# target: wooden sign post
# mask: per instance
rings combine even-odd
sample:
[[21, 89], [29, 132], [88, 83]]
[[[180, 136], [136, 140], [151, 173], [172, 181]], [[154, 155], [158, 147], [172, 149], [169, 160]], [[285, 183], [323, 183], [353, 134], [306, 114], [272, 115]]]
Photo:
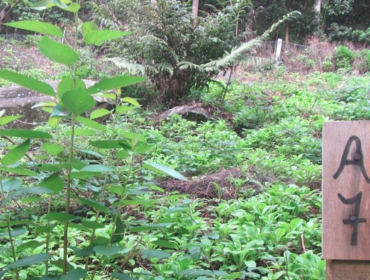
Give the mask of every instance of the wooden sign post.
[[323, 137], [323, 240], [322, 244], [323, 258], [327, 260], [327, 280], [370, 280], [370, 121], [352, 121], [350, 122], [329, 122], [324, 124]]

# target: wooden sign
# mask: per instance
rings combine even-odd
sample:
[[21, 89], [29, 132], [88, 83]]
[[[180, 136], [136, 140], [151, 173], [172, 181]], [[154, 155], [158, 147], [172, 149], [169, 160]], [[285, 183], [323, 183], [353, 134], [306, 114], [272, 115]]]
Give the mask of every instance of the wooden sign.
[[[370, 141], [370, 121], [347, 121], [345, 122], [329, 122], [324, 124], [323, 137], [323, 253], [323, 258], [329, 260], [366, 261], [370, 261]], [[357, 278], [355, 276], [346, 279], [370, 279], [370, 278]], [[365, 262], [367, 270], [369, 264]], [[329, 278], [332, 279], [343, 279], [341, 278]]]

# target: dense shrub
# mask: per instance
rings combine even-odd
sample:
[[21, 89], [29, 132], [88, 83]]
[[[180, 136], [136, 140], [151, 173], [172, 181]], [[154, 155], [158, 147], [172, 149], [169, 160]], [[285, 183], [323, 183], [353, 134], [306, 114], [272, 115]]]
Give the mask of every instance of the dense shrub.
[[338, 69], [343, 68], [347, 69], [351, 69], [352, 68], [352, 64], [354, 61], [355, 57], [355, 53], [347, 47], [342, 45], [339, 45], [335, 50], [335, 55], [336, 65]]

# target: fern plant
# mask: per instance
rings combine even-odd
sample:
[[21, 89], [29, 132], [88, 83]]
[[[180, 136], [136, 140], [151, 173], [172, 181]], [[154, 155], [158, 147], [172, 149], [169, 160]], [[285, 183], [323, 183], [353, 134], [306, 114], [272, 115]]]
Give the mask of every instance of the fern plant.
[[133, 73], [146, 74], [159, 91], [158, 101], [163, 102], [170, 106], [175, 106], [189, 95], [191, 88], [200, 89], [206, 86], [213, 77], [221, 71], [229, 69], [246, 58], [258, 63], [259, 59], [251, 55], [254, 49], [281, 23], [292, 19], [298, 13], [292, 13], [286, 16], [263, 35], [247, 42], [242, 44], [240, 40], [245, 37], [237, 31], [240, 20], [249, 6], [249, 1], [241, 0], [234, 1], [223, 9], [196, 19], [196, 23], [186, 5], [177, 0], [139, 1], [132, 3], [127, 0], [113, 0], [102, 7], [95, 7], [96, 19], [103, 24], [106, 17], [113, 18], [116, 26], [120, 26], [120, 29], [129, 28], [135, 32], [128, 40], [110, 43], [110, 56], [109, 60], [119, 67]]

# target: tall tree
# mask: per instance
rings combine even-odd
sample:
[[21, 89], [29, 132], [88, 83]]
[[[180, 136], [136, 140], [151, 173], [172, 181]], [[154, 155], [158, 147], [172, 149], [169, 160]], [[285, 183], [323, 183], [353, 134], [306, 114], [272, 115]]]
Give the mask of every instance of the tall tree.
[[198, 17], [199, 7], [199, 0], [193, 0], [192, 5], [192, 14], [195, 19]]
[[254, 24], [254, 28], [259, 35], [274, 22], [282, 18], [286, 13], [297, 10], [303, 15], [293, 24], [289, 22], [285, 22], [285, 27], [279, 28], [275, 33], [275, 38], [285, 38], [289, 42], [290, 40], [297, 41], [304, 41], [306, 37], [311, 35], [318, 29], [317, 14], [315, 8], [316, 0], [302, 0], [298, 1], [294, 0], [253, 0], [253, 5], [257, 13], [256, 19]]
[[323, 14], [325, 14], [325, 19], [324, 19], [326, 31], [330, 40], [352, 40], [353, 36], [356, 31], [363, 31], [370, 27], [370, 0], [326, 0], [323, 4]]

